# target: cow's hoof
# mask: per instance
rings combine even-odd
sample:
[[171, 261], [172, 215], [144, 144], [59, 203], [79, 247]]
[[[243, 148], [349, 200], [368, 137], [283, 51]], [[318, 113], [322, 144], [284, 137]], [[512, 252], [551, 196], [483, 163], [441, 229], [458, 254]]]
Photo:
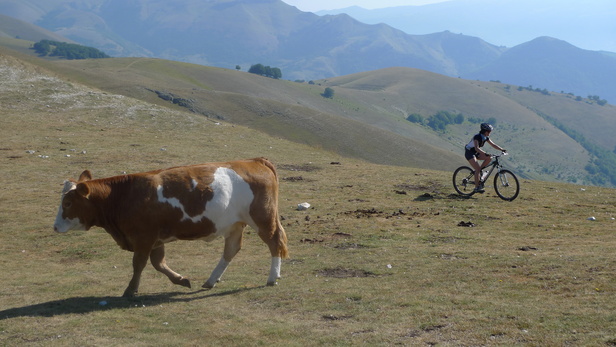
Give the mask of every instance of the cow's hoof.
[[191, 288], [191, 284], [189, 279], [187, 278], [181, 278], [179, 282], [176, 284], [178, 284], [185, 287], [190, 288]]
[[126, 289], [123, 295], [123, 297], [124, 297], [128, 298], [136, 296], [137, 292], [136, 290], [132, 290]]
[[267, 282], [267, 286], [276, 286], [278, 285], [277, 281], [273, 281], [275, 282]]

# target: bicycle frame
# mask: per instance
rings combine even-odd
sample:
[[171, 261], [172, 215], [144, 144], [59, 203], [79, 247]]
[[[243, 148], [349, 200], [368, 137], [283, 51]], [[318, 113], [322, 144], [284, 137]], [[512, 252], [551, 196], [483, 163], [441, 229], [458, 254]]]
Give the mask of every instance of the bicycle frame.
[[501, 155], [505, 155], [506, 154], [502, 154], [500, 155], [491, 155], [491, 158], [493, 158], [492, 162], [488, 165], [482, 169], [482, 171], [488, 169], [489, 167], [488, 174], [484, 177], [486, 178], [480, 177], [480, 179], [481, 183], [485, 183], [492, 174], [495, 169], [499, 172], [500, 172], [503, 167], [499, 162], [499, 158]]

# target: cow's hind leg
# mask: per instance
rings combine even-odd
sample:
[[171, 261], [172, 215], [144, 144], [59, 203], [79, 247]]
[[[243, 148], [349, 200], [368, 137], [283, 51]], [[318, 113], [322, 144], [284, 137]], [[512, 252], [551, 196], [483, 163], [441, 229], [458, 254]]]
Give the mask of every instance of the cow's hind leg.
[[268, 287], [277, 285], [277, 280], [282, 276], [280, 275], [282, 259], [288, 257], [287, 238], [285, 231], [277, 217], [273, 217], [273, 219], [261, 226], [259, 226], [258, 233], [260, 237], [268, 246], [272, 257], [270, 271], [267, 282]]
[[232, 226], [232, 229], [225, 240], [225, 245], [223, 255], [207, 281], [203, 284], [202, 288], [213, 288], [220, 279], [231, 261], [240, 250], [242, 246], [243, 232], [246, 224], [242, 223], [237, 223]]
[[166, 263], [165, 258], [165, 250], [164, 245], [159, 247], [152, 250], [150, 256], [150, 260], [155, 269], [160, 272], [164, 274], [169, 278], [172, 283], [180, 285], [186, 287], [191, 288], [191, 285], [189, 279], [185, 278], [179, 274], [170, 269]]

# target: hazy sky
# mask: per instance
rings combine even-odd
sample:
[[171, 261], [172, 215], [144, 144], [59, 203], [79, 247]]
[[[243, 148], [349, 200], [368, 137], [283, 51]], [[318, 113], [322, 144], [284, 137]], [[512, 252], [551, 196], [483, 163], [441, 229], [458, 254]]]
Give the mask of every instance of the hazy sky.
[[284, 2], [306, 12], [316, 12], [322, 10], [326, 10], [339, 9], [353, 6], [357, 6], [369, 9], [383, 8], [397, 6], [422, 5], [448, 1], [446, 0], [281, 0]]

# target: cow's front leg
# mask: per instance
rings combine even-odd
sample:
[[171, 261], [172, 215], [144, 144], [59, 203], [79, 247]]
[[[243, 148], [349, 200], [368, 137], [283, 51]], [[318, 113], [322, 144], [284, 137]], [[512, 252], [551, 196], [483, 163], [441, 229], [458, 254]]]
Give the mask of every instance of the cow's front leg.
[[234, 256], [238, 253], [242, 246], [243, 231], [246, 225], [242, 223], [236, 223], [225, 240], [224, 252], [218, 264], [207, 281], [203, 284], [202, 288], [213, 288], [220, 279]]
[[141, 251], [135, 250], [133, 257], [133, 276], [128, 286], [124, 292], [123, 297], [133, 297], [138, 291], [138, 289], [142, 272], [146, 265], [150, 252], [148, 251]]
[[160, 272], [164, 274], [169, 278], [172, 283], [180, 285], [186, 287], [191, 288], [191, 285], [189, 279], [185, 278], [179, 274], [170, 269], [166, 263], [165, 258], [165, 250], [164, 245], [159, 247], [152, 250], [150, 256], [150, 260], [155, 269]]

